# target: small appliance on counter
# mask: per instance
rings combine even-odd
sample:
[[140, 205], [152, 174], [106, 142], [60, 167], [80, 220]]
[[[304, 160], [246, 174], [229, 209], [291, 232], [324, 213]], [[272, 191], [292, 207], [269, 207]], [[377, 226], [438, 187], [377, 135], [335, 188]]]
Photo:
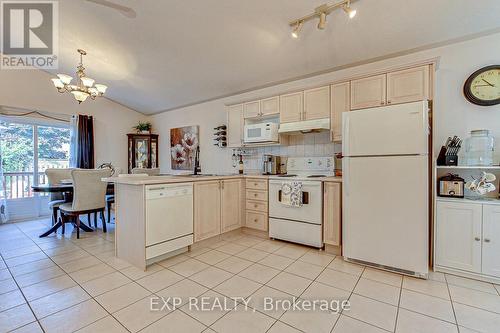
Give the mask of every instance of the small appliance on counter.
[[262, 173], [265, 175], [275, 175], [284, 174], [287, 172], [286, 168], [287, 158], [285, 157], [278, 156], [265, 154], [264, 156], [263, 154], [263, 164]]
[[444, 146], [442, 146], [437, 160], [437, 165], [444, 166], [458, 166], [458, 153], [461, 147], [462, 141], [459, 137], [455, 136], [453, 138], [449, 136]]
[[449, 197], [464, 198], [464, 187], [465, 183], [464, 179], [455, 174], [450, 173], [438, 179], [438, 196], [445, 197]]
[[335, 176], [340, 177], [342, 176], [342, 157], [343, 157], [342, 153], [336, 153], [334, 156], [334, 168]]

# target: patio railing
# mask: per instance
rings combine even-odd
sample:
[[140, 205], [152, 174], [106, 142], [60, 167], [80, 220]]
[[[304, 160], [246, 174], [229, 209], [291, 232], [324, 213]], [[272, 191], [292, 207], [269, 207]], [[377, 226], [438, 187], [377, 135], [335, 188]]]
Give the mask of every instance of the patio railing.
[[[6, 199], [13, 199], [24, 198], [33, 196], [33, 192], [31, 187], [34, 183], [33, 181], [34, 173], [30, 171], [25, 171], [21, 172], [4, 172], [2, 181], [5, 189]], [[39, 184], [46, 184], [46, 178], [45, 173], [39, 173]]]

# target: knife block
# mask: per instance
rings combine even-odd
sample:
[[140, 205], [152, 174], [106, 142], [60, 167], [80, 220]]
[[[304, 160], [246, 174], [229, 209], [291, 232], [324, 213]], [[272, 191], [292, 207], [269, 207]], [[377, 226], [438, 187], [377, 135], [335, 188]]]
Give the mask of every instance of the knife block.
[[458, 164], [458, 155], [446, 155], [445, 158], [445, 165], [448, 166], [457, 166]]
[[446, 149], [443, 145], [440, 150], [440, 152], [437, 159], [437, 165], [440, 166], [457, 166], [458, 164], [458, 155], [446, 155]]

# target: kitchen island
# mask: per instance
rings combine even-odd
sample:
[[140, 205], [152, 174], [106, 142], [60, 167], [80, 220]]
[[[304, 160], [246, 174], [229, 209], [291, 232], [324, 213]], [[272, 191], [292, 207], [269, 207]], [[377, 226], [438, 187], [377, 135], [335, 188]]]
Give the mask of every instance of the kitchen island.
[[[187, 251], [191, 245], [243, 227], [253, 229], [262, 236], [268, 236], [267, 221], [257, 228], [246, 222], [246, 184], [260, 182], [267, 184], [268, 175], [202, 175], [111, 177], [102, 180], [115, 183], [115, 213], [116, 229], [115, 234], [116, 256], [144, 270], [147, 265]], [[341, 177], [324, 177], [319, 180], [331, 182], [341, 182]], [[268, 199], [266, 193], [264, 200], [266, 208]], [[267, 210], [261, 214], [267, 216]]]

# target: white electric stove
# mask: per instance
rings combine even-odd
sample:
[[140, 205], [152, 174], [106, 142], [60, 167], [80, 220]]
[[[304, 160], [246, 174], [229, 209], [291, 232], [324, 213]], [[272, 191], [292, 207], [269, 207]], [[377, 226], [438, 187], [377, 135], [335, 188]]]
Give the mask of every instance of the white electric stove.
[[[287, 174], [283, 175], [269, 176], [269, 237], [316, 247], [322, 247], [323, 194], [321, 177], [334, 176], [334, 162], [333, 157], [309, 157], [291, 158], [289, 157], [287, 161]], [[285, 205], [280, 202], [280, 194], [281, 188], [284, 183], [293, 181], [302, 182], [302, 206], [298, 207], [293, 207]]]

